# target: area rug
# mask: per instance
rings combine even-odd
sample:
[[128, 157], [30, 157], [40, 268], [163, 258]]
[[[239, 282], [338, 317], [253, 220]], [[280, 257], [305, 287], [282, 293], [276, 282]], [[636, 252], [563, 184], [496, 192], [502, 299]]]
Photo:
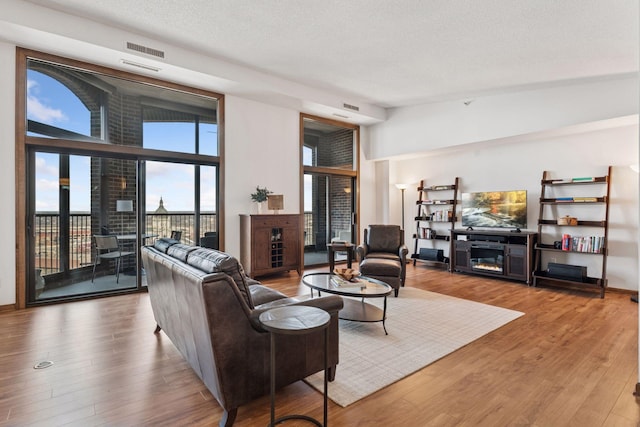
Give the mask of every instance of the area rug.
[[[524, 313], [413, 288], [401, 288], [398, 298], [388, 297], [387, 317], [386, 326], [389, 335], [385, 335], [381, 323], [363, 323], [340, 320], [340, 359], [335, 380], [329, 383], [328, 397], [341, 406], [345, 407], [401, 379], [523, 315]], [[323, 372], [308, 377], [304, 380], [318, 390], [323, 391]], [[382, 299], [369, 299], [372, 303], [381, 306]]]

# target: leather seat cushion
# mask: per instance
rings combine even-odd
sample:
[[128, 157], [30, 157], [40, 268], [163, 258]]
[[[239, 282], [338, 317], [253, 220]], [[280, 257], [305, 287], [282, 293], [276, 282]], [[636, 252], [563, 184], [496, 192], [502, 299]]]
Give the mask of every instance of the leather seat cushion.
[[379, 276], [384, 276], [399, 277], [401, 273], [401, 262], [394, 260], [379, 258], [367, 258], [359, 264], [360, 270], [362, 274], [366, 276], [370, 275]]
[[399, 255], [397, 253], [383, 252], [370, 252], [366, 254], [365, 258], [371, 258], [386, 259], [399, 261], [400, 259]]

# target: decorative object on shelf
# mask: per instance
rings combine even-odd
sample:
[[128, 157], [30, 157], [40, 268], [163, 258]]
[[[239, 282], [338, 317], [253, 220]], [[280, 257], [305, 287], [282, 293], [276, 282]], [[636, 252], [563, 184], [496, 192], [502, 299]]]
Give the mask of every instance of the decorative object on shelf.
[[277, 214], [279, 210], [283, 210], [284, 208], [284, 200], [283, 195], [278, 195], [270, 194], [267, 198], [267, 205], [269, 210], [273, 210], [275, 214]]
[[[548, 171], [543, 172], [538, 225], [539, 242], [536, 246], [535, 267], [533, 285], [536, 286], [540, 280], [555, 285], [567, 285], [581, 289], [596, 288], [603, 299], [607, 285], [607, 266], [609, 210], [611, 173], [610, 165], [605, 176], [591, 176], [556, 179], [552, 179]], [[589, 271], [595, 269], [596, 273], [591, 276], [586, 276], [586, 266], [574, 266], [556, 262], [562, 260], [570, 260], [568, 253], [573, 257], [580, 255], [600, 256], [600, 264], [599, 273], [596, 263], [589, 263]], [[564, 226], [579, 227], [589, 230], [600, 229], [603, 234], [579, 236], [562, 231]], [[581, 219], [564, 213], [568, 211], [574, 212], [579, 211]], [[566, 271], [579, 271], [579, 274], [566, 274]], [[589, 192], [596, 193], [589, 196], [582, 195]], [[588, 205], [602, 205], [600, 208]], [[572, 195], [580, 192], [580, 196]]]
[[[414, 252], [411, 257], [415, 266], [417, 261], [445, 264], [451, 272], [450, 257], [452, 250], [451, 233], [457, 220], [456, 211], [458, 203], [459, 178], [456, 177], [453, 185], [438, 185], [426, 186], [424, 180], [420, 181], [418, 189], [419, 197], [417, 201], [416, 231], [414, 235]], [[442, 248], [444, 243], [448, 246], [447, 254]]]
[[563, 217], [559, 217], [557, 220], [557, 224], [560, 225], [569, 225], [574, 226], [578, 224], [578, 222], [577, 218], [569, 216], [570, 215], [566, 215]]
[[257, 203], [258, 209], [258, 214], [262, 214], [262, 203], [268, 200], [268, 196], [274, 192], [268, 190], [266, 187], [262, 188], [258, 186], [256, 186], [256, 191], [250, 195], [252, 201]]

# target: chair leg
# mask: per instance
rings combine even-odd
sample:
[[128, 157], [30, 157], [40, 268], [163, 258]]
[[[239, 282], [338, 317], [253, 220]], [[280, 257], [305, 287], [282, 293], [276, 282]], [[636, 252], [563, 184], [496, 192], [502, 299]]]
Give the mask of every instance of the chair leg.
[[97, 264], [99, 257], [96, 255], [94, 262], [92, 277], [92, 278], [91, 282], [93, 283], [94, 281]]
[[116, 283], [119, 283], [119, 274], [121, 258], [120, 256], [118, 259], [117, 257], [116, 270]]

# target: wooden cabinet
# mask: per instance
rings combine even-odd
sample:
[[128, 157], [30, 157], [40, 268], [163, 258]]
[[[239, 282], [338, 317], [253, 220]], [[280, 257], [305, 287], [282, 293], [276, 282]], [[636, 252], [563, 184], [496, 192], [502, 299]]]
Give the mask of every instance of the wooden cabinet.
[[241, 241], [241, 248], [240, 259], [248, 276], [253, 277], [293, 270], [301, 274], [302, 270], [302, 260], [300, 239], [301, 233], [301, 216], [296, 214], [277, 214], [273, 215], [240, 215]]
[[453, 244], [453, 254], [452, 267], [453, 271], [478, 274], [503, 278], [513, 280], [523, 281], [529, 284], [532, 278], [534, 248], [537, 240], [537, 233], [525, 231], [519, 232], [495, 231], [459, 230], [454, 230], [452, 234]]
[[[534, 286], [541, 281], [556, 285], [562, 285], [583, 288], [596, 288], [603, 299], [607, 283], [607, 264], [609, 209], [609, 199], [611, 176], [611, 165], [604, 176], [553, 179], [548, 171], [543, 172], [538, 225], [538, 232], [540, 236], [540, 242], [536, 247], [536, 256], [534, 276]], [[587, 274], [589, 269], [596, 270]]]
[[415, 266], [417, 261], [445, 264], [451, 272], [450, 255], [452, 251], [451, 238], [451, 233], [457, 220], [456, 212], [459, 184], [459, 178], [455, 177], [454, 184], [425, 186], [423, 179], [418, 188], [418, 199], [416, 203], [416, 231], [413, 235], [414, 241], [414, 251], [411, 257]]

